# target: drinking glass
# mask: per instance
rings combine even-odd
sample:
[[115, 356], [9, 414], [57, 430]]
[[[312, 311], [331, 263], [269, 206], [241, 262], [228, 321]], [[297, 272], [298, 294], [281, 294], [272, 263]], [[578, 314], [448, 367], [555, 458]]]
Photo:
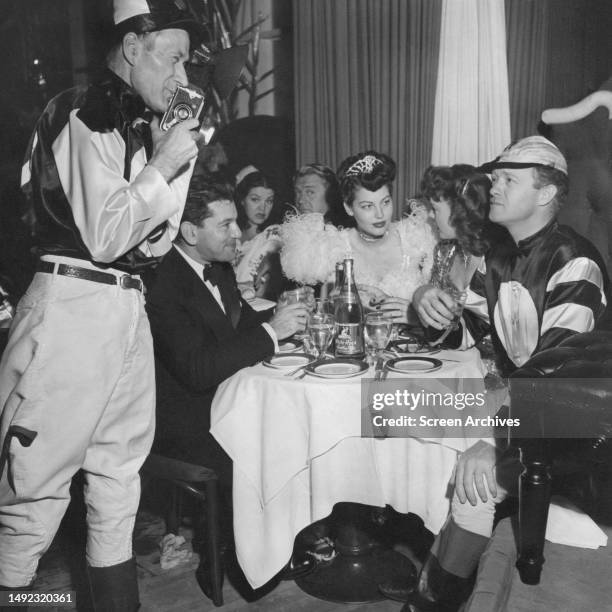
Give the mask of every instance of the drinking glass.
[[452, 296], [455, 301], [455, 305], [452, 311], [454, 316], [450, 325], [451, 332], [458, 328], [460, 319], [465, 305], [467, 295], [467, 291], [458, 288], [453, 285], [449, 285], [445, 290]]
[[314, 354], [317, 359], [321, 358], [329, 347], [334, 336], [335, 332], [335, 319], [332, 315], [314, 311], [309, 317], [307, 330], [309, 337], [309, 345]]
[[392, 333], [393, 324], [392, 319], [388, 317], [382, 312], [373, 312], [366, 315], [364, 327], [364, 338], [368, 349], [368, 353], [375, 362], [381, 356], [389, 341]]
[[318, 298], [315, 300], [315, 304], [313, 312], [334, 315], [334, 306], [331, 300], [327, 298]]
[[315, 308], [315, 302], [314, 289], [308, 286], [304, 286], [295, 289], [283, 291], [279, 297], [278, 303], [279, 305], [303, 303], [311, 313]]

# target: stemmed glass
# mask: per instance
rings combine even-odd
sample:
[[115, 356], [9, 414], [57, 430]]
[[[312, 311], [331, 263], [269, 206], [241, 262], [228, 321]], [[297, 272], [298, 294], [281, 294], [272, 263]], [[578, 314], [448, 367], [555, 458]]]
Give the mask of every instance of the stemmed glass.
[[371, 355], [374, 363], [382, 356], [382, 352], [386, 347], [391, 337], [393, 326], [393, 321], [382, 312], [373, 312], [366, 315], [364, 327], [364, 337], [368, 350], [368, 354]]
[[332, 315], [322, 312], [315, 312], [310, 313], [308, 321], [308, 325], [307, 329], [309, 337], [309, 344], [311, 349], [314, 353], [314, 355], [318, 360], [324, 355], [334, 337], [336, 329], [335, 326], [335, 319]]
[[463, 311], [467, 296], [467, 291], [458, 288], [451, 284], [449, 284], [444, 289], [452, 296], [455, 301], [455, 304], [452, 310], [453, 314], [453, 319], [449, 325], [442, 334], [437, 339], [428, 342], [429, 346], [437, 346], [443, 342], [450, 333], [458, 329], [460, 321]]

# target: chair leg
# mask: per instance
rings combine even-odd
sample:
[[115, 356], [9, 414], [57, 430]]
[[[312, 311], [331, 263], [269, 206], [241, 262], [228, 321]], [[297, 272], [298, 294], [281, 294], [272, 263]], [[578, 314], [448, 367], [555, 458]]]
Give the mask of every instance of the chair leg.
[[180, 518], [181, 514], [181, 501], [182, 493], [174, 484], [171, 488], [170, 501], [166, 518], [166, 529], [168, 533], [172, 533], [178, 535], [179, 531]]
[[524, 466], [524, 470], [520, 477], [519, 486], [519, 553], [516, 565], [523, 583], [531, 585], [539, 584], [544, 558], [543, 554], [545, 535], [551, 491], [550, 458], [548, 440], [529, 440], [523, 442], [521, 446], [521, 462]]
[[206, 482], [206, 513], [207, 517], [206, 526], [207, 533], [206, 544], [212, 591], [212, 600], [215, 606], [223, 606], [223, 601], [222, 590], [224, 573], [221, 550], [220, 518], [219, 514], [220, 500], [218, 480], [213, 479]]

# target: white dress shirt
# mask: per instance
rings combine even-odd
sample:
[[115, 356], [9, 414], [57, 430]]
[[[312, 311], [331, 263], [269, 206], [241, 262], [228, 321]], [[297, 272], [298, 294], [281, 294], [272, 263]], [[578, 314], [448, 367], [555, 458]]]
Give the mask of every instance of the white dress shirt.
[[[208, 280], [204, 281], [203, 273], [205, 265], [213, 262], [207, 262], [207, 264], [203, 264], [197, 261], [187, 254], [178, 244], [174, 244], [174, 246], [178, 252], [195, 272], [210, 292], [225, 314], [225, 308], [222, 301], [219, 288]], [[274, 342], [275, 353], [279, 351], [278, 340], [276, 333], [272, 327], [267, 323], [265, 322], [261, 324]]]

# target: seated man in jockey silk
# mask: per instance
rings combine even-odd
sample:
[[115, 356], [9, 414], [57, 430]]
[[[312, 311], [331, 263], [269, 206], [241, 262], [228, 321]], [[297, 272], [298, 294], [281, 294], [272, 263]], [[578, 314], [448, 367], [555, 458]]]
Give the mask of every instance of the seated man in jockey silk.
[[[556, 218], [568, 189], [567, 162], [555, 145], [541, 136], [530, 136], [506, 148], [496, 160], [483, 166], [481, 170], [492, 173], [490, 220], [506, 228], [509, 236], [491, 247], [481, 267], [472, 278], [461, 327], [447, 337], [447, 345], [467, 347], [490, 331], [500, 367], [506, 376], [538, 352], [555, 346], [571, 335], [592, 330], [606, 317], [609, 292], [609, 282], [603, 260], [593, 245], [569, 227], [559, 225]], [[467, 585], [492, 532], [495, 505], [506, 495], [501, 487], [502, 457], [491, 440], [481, 439], [459, 457], [454, 476], [455, 489], [450, 518], [435, 541], [415, 587], [384, 584], [380, 589], [389, 596], [409, 601], [403, 612], [427, 609], [457, 610], [467, 595]], [[423, 286], [414, 293], [413, 304], [423, 324], [442, 331], [451, 324], [454, 299], [442, 290], [431, 286]], [[504, 470], [517, 461], [505, 453]]]

